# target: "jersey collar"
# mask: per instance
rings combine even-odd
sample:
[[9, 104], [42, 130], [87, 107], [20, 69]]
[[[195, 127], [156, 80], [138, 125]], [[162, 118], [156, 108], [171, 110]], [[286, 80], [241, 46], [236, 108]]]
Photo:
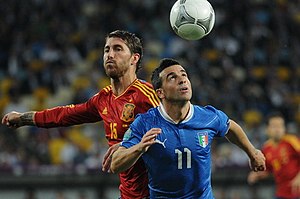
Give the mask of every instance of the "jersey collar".
[[[158, 105], [158, 110], [162, 117], [169, 122], [175, 124], [179, 124], [175, 122], [167, 113], [161, 102], [159, 106]], [[185, 119], [179, 123], [184, 123], [189, 121], [192, 117], [194, 113], [194, 108], [192, 104], [190, 102], [190, 108], [188, 113]]]

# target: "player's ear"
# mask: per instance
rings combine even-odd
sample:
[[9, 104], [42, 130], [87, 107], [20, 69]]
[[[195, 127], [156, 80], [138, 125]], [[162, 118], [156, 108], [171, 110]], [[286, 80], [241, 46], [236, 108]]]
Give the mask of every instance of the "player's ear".
[[163, 99], [165, 96], [163, 90], [164, 89], [158, 88], [160, 89], [156, 89], [157, 96], [161, 99]]
[[137, 65], [138, 62], [140, 58], [140, 54], [138, 53], [133, 53], [132, 58], [131, 65]]

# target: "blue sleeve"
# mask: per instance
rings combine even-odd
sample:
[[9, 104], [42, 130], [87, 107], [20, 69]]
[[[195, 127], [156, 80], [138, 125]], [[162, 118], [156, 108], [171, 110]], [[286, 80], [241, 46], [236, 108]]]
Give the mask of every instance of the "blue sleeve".
[[207, 106], [207, 108], [214, 112], [216, 114], [218, 121], [218, 123], [216, 123], [217, 135], [217, 136], [224, 137], [227, 133], [229, 129], [229, 124], [230, 124], [228, 116], [222, 111], [217, 109], [212, 106]]
[[136, 118], [124, 135], [123, 140], [120, 145], [126, 148], [129, 148], [139, 143], [141, 140], [143, 136], [146, 132], [145, 127], [145, 123], [143, 122], [143, 118], [139, 115], [137, 115]]

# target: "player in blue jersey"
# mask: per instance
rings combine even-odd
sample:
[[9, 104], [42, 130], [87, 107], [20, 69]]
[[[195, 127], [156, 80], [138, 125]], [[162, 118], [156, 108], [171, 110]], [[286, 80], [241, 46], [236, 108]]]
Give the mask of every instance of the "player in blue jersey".
[[190, 100], [192, 95], [191, 85], [186, 71], [176, 60], [170, 59], [163, 59], [160, 63], [159, 67], [154, 70], [151, 79], [158, 96], [161, 100], [160, 106], [150, 109], [147, 113], [138, 115], [124, 136], [122, 143], [118, 150], [113, 154], [112, 158], [111, 171], [117, 173], [130, 167], [141, 157], [142, 157], [148, 170], [150, 194], [150, 198], [202, 199], [214, 199], [211, 186], [211, 144], [214, 137], [225, 137], [233, 143], [239, 146], [249, 156], [251, 168], [255, 171], [260, 171], [265, 170], [265, 156], [251, 144], [241, 127], [224, 113], [211, 106], [202, 107], [191, 104]]

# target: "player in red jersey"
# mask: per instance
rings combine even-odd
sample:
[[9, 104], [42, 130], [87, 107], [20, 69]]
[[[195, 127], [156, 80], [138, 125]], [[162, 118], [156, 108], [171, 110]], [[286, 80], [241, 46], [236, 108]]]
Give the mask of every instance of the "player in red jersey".
[[[103, 62], [106, 74], [111, 78], [111, 85], [104, 88], [86, 102], [81, 104], [56, 107], [40, 111], [32, 111], [23, 113], [15, 112], [7, 113], [2, 120], [2, 124], [6, 125], [9, 127], [17, 128], [26, 125], [33, 125], [46, 128], [66, 126], [103, 121], [107, 139], [110, 147], [103, 158], [102, 170], [109, 172], [111, 156], [118, 146], [118, 144], [122, 139], [125, 132], [138, 113], [144, 113], [150, 108], [158, 105], [159, 101], [151, 85], [144, 81], [137, 79], [136, 72], [140, 67], [143, 51], [140, 39], [133, 34], [126, 31], [117, 30], [109, 34], [106, 38], [106, 42], [104, 47]], [[147, 172], [141, 159], [135, 165], [119, 175], [121, 183], [119, 187], [122, 199], [139, 199], [148, 198], [149, 194], [147, 185], [148, 181]]]
[[273, 174], [276, 186], [276, 199], [300, 199], [300, 141], [297, 136], [293, 135], [286, 134], [285, 121], [283, 117], [280, 113], [273, 113], [268, 117], [267, 126], [267, 135], [269, 138], [264, 145], [262, 150], [265, 155], [266, 159], [267, 171], [263, 172], [256, 172], [258, 173], [251, 172], [248, 177], [248, 182], [252, 184], [261, 179], [268, 177], [271, 172]]

